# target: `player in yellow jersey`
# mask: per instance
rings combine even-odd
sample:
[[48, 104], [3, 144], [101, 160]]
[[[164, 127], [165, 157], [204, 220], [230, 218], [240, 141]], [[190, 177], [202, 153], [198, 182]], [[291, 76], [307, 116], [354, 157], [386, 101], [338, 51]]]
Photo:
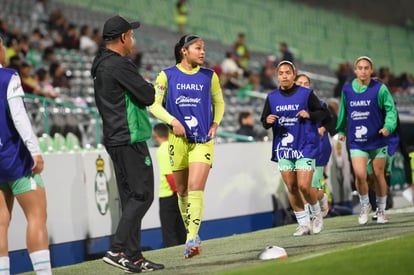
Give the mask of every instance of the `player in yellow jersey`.
[[214, 140], [216, 132], [224, 113], [224, 102], [218, 76], [213, 70], [201, 66], [204, 62], [205, 55], [204, 42], [201, 38], [195, 35], [186, 35], [181, 37], [175, 47], [176, 65], [162, 70], [155, 81], [156, 96], [154, 104], [150, 106], [150, 110], [156, 117], [170, 126], [169, 143], [169, 151], [174, 178], [177, 188], [180, 211], [187, 229], [186, 244], [184, 258], [190, 258], [201, 253], [201, 241], [198, 235], [204, 208], [204, 190], [214, 155]]
[[163, 123], [157, 123], [153, 128], [153, 137], [154, 141], [158, 146], [156, 153], [156, 156], [158, 163], [160, 177], [159, 196], [159, 213], [161, 225], [161, 229], [164, 247], [170, 247], [185, 243], [186, 237], [186, 232], [185, 228], [178, 205], [177, 190], [170, 163], [168, 142], [169, 130], [168, 126]]

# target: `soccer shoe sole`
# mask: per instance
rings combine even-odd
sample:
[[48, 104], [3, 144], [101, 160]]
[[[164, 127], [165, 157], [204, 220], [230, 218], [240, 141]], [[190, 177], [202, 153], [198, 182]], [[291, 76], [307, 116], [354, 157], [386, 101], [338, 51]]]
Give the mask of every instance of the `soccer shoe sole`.
[[184, 256], [185, 259], [188, 259], [201, 254], [201, 247], [194, 247], [190, 249], [190, 253], [189, 254]]
[[117, 267], [126, 271], [128, 271], [130, 270], [126, 267], [121, 265], [114, 261], [109, 258], [105, 257], [103, 257], [103, 261], [108, 264], [113, 265], [111, 266]]

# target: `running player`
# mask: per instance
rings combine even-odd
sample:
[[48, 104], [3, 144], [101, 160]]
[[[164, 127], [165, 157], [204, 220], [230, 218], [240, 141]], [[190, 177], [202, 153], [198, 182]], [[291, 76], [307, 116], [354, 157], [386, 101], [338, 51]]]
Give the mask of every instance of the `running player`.
[[170, 126], [169, 143], [169, 151], [174, 178], [177, 188], [180, 211], [187, 229], [186, 244], [183, 258], [189, 258], [201, 254], [201, 242], [198, 234], [202, 218], [204, 206], [204, 190], [214, 155], [214, 140], [216, 132], [224, 113], [224, 102], [218, 76], [214, 71], [200, 66], [204, 63], [205, 54], [204, 41], [196, 35], [186, 35], [181, 37], [175, 47], [176, 65], [162, 70], [155, 81], [156, 96], [154, 104], [149, 109], [156, 117]]
[[[328, 197], [325, 193], [323, 189], [322, 183], [324, 179], [324, 167], [328, 164], [330, 156], [332, 151], [327, 130], [325, 126], [327, 124], [330, 122], [330, 113], [325, 102], [321, 100], [319, 101], [327, 114], [326, 119], [318, 125], [318, 133], [320, 137], [319, 150], [315, 160], [315, 169], [312, 180], [312, 187], [311, 192], [316, 192], [318, 200], [319, 201], [323, 217], [327, 216], [329, 210]], [[302, 86], [310, 88], [311, 82], [310, 78], [304, 74], [298, 74], [295, 80], [296, 85]]]
[[[318, 152], [319, 139], [315, 122], [322, 120], [327, 116], [314, 92], [306, 87], [298, 86], [294, 82], [296, 75], [296, 67], [289, 61], [281, 61], [277, 67], [277, 75], [280, 87], [267, 96], [261, 117], [261, 121], [265, 129], [273, 128], [273, 147], [271, 160], [279, 163], [279, 168], [283, 180], [288, 188], [289, 194], [289, 200], [294, 212], [299, 225], [293, 236], [309, 235], [312, 230], [315, 234], [321, 232], [323, 225], [323, 219], [320, 206], [315, 193], [311, 191], [312, 178], [315, 165], [315, 158]], [[306, 200], [310, 205], [311, 211], [314, 216], [313, 221], [311, 226], [309, 214], [304, 209], [304, 204], [302, 198], [302, 193]]]
[[[393, 202], [392, 194], [390, 194], [390, 190], [392, 166], [395, 154], [401, 142], [400, 137], [397, 132], [398, 127], [398, 119], [397, 122], [397, 128], [393, 133], [388, 136], [388, 142], [387, 155], [385, 159], [385, 170], [384, 168], [386, 183], [387, 181], [387, 199], [385, 202], [380, 200], [379, 196], [377, 196], [375, 191], [378, 187], [373, 174], [372, 163], [371, 159], [368, 159], [367, 167], [368, 183], [370, 189], [369, 194], [370, 203], [376, 210], [375, 215], [371, 218], [377, 221], [379, 209], [385, 209], [392, 208]], [[386, 219], [379, 223], [386, 223], [389, 221]], [[384, 204], [386, 205], [378, 207], [378, 204]]]
[[356, 78], [342, 88], [341, 102], [337, 124], [338, 136], [338, 140], [345, 140], [345, 129], [347, 129], [347, 137], [350, 149], [351, 161], [355, 176], [356, 188], [359, 194], [361, 209], [358, 220], [359, 224], [366, 224], [368, 221], [368, 216], [372, 208], [369, 202], [367, 176], [367, 165], [368, 159], [372, 159], [373, 174], [377, 185], [375, 189], [378, 202], [377, 223], [385, 223], [388, 221], [385, 212], [385, 204], [387, 197], [387, 185], [384, 174], [385, 160], [387, 153], [387, 137], [395, 130], [397, 123], [397, 113], [394, 101], [387, 87], [380, 82], [371, 78], [373, 71], [373, 62], [369, 57], [365, 56], [358, 57], [354, 64], [354, 71]]

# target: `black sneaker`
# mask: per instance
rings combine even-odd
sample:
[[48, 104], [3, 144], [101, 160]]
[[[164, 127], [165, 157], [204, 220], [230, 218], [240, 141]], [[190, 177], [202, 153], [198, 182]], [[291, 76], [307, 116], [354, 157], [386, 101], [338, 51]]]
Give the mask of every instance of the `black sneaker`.
[[111, 265], [122, 269], [126, 271], [126, 272], [139, 273], [141, 272], [141, 267], [139, 264], [138, 266], [131, 262], [126, 255], [122, 252], [115, 252], [107, 251], [104, 257], [103, 256], [103, 261]]
[[375, 213], [372, 217], [372, 220], [375, 221], [378, 219], [378, 210], [379, 212], [378, 208], [376, 208], [376, 212]]
[[139, 258], [141, 259], [136, 260], [133, 264], [139, 268], [140, 268], [142, 272], [146, 272], [158, 270], [164, 269], [164, 266], [165, 265], [152, 262], [144, 258]]

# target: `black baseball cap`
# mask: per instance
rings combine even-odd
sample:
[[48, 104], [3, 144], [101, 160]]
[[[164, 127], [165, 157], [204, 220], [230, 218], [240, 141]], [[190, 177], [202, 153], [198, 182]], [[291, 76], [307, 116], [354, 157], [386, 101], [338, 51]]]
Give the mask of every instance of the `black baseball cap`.
[[103, 40], [108, 41], [112, 40], [120, 36], [121, 34], [126, 32], [132, 29], [136, 29], [140, 26], [140, 22], [137, 21], [131, 22], [126, 21], [123, 17], [117, 15], [110, 18], [106, 21], [104, 25], [102, 34]]

